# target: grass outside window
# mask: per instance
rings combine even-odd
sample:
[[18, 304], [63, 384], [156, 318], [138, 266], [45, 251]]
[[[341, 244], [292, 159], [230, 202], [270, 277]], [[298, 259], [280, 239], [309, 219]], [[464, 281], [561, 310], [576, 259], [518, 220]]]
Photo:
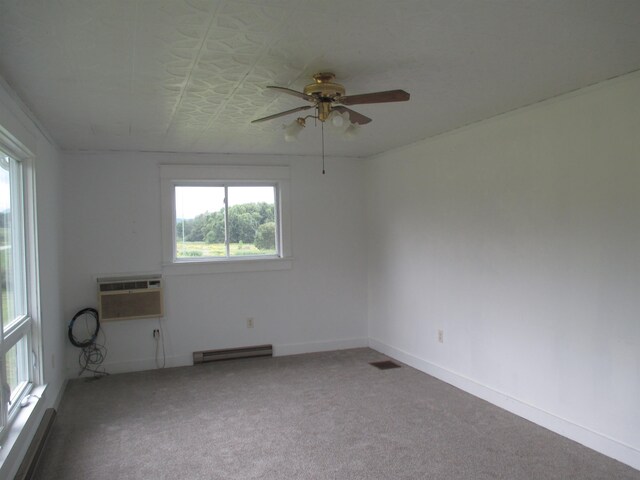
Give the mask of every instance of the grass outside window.
[[[198, 257], [226, 257], [226, 247], [224, 243], [219, 243], [209, 244], [205, 242], [184, 242], [178, 241], [176, 247], [177, 253], [177, 257], [181, 258]], [[245, 256], [268, 255], [277, 255], [276, 248], [264, 250], [257, 248], [254, 244], [234, 243], [229, 243], [230, 256]]]

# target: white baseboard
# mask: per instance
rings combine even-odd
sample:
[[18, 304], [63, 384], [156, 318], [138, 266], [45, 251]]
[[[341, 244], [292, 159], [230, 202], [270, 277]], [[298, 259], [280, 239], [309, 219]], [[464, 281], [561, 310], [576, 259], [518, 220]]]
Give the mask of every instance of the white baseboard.
[[368, 343], [371, 348], [441, 380], [541, 426], [639, 470], [640, 470], [640, 451], [636, 448], [580, 425], [574, 423], [477, 382], [472, 379], [446, 369], [377, 340], [370, 338]]
[[[110, 374], [144, 371], [157, 369], [155, 358], [147, 358], [145, 359], [137, 359], [121, 362], [104, 363], [101, 367]], [[167, 356], [166, 359], [165, 368], [185, 366], [189, 366], [193, 364], [193, 358], [192, 354], [183, 354], [185, 355]], [[92, 376], [92, 372], [87, 372], [84, 376]], [[161, 358], [159, 362], [163, 362]]]
[[350, 339], [335, 340], [327, 341], [309, 342], [293, 344], [288, 344], [274, 345], [274, 356], [282, 356], [316, 352], [338, 350], [353, 348], [361, 348], [370, 346], [367, 338], [352, 338]]
[[[288, 344], [274, 345], [274, 356], [282, 356], [344, 349], [369, 347], [369, 342], [367, 338], [354, 338], [349, 339]], [[106, 372], [112, 374], [143, 371], [157, 369], [156, 363], [154, 358], [147, 358], [145, 359], [137, 359], [121, 362], [104, 363], [102, 366]], [[172, 367], [189, 366], [193, 364], [193, 358], [192, 354], [185, 354], [181, 355], [169, 356], [166, 359], [166, 368]], [[89, 372], [84, 375], [89, 376], [94, 375]]]
[[56, 395], [53, 401], [50, 406], [56, 409], [56, 411], [58, 410], [64, 394], [68, 383], [68, 378], [65, 378]]

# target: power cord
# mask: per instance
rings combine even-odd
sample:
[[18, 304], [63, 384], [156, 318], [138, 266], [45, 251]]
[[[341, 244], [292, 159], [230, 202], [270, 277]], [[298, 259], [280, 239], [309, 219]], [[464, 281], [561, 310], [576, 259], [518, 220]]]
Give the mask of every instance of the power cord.
[[82, 348], [78, 359], [81, 369], [78, 376], [81, 376], [86, 371], [94, 374], [94, 376], [102, 376], [109, 375], [102, 365], [107, 355], [106, 340], [106, 335], [102, 329], [100, 331], [103, 337], [103, 343], [99, 343], [95, 341], [91, 344]]
[[[156, 343], [155, 354], [155, 361], [157, 369], [165, 368], [166, 364], [166, 359], [164, 339], [164, 335], [161, 322], [159, 321], [159, 329], [154, 329], [153, 334]], [[162, 343], [162, 364], [161, 367], [158, 359], [160, 343]]]

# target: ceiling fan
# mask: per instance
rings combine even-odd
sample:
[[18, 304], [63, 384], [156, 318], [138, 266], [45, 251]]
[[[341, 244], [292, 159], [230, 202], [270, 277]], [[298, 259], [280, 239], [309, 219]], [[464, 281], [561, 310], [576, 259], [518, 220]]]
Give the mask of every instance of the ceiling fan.
[[372, 119], [344, 106], [350, 105], [408, 101], [411, 95], [403, 90], [393, 90], [353, 95], [346, 95], [344, 86], [334, 81], [335, 75], [330, 72], [323, 72], [313, 75], [314, 83], [304, 86], [303, 93], [288, 88], [276, 86], [267, 86], [267, 88], [295, 96], [309, 102], [310, 104], [254, 120], [250, 123], [257, 123], [273, 119], [293, 113], [314, 108], [317, 114], [295, 120], [301, 128], [304, 127], [304, 119], [310, 117], [315, 118], [323, 122], [329, 118], [336, 116], [335, 112], [341, 116], [346, 116], [351, 124], [362, 125], [369, 123]]

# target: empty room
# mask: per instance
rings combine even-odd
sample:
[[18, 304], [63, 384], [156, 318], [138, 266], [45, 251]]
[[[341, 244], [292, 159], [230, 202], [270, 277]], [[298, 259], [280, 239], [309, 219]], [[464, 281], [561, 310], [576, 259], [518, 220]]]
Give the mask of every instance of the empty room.
[[1, 480], [208, 479], [640, 479], [640, 1], [623, 0], [0, 0], [0, 476]]

